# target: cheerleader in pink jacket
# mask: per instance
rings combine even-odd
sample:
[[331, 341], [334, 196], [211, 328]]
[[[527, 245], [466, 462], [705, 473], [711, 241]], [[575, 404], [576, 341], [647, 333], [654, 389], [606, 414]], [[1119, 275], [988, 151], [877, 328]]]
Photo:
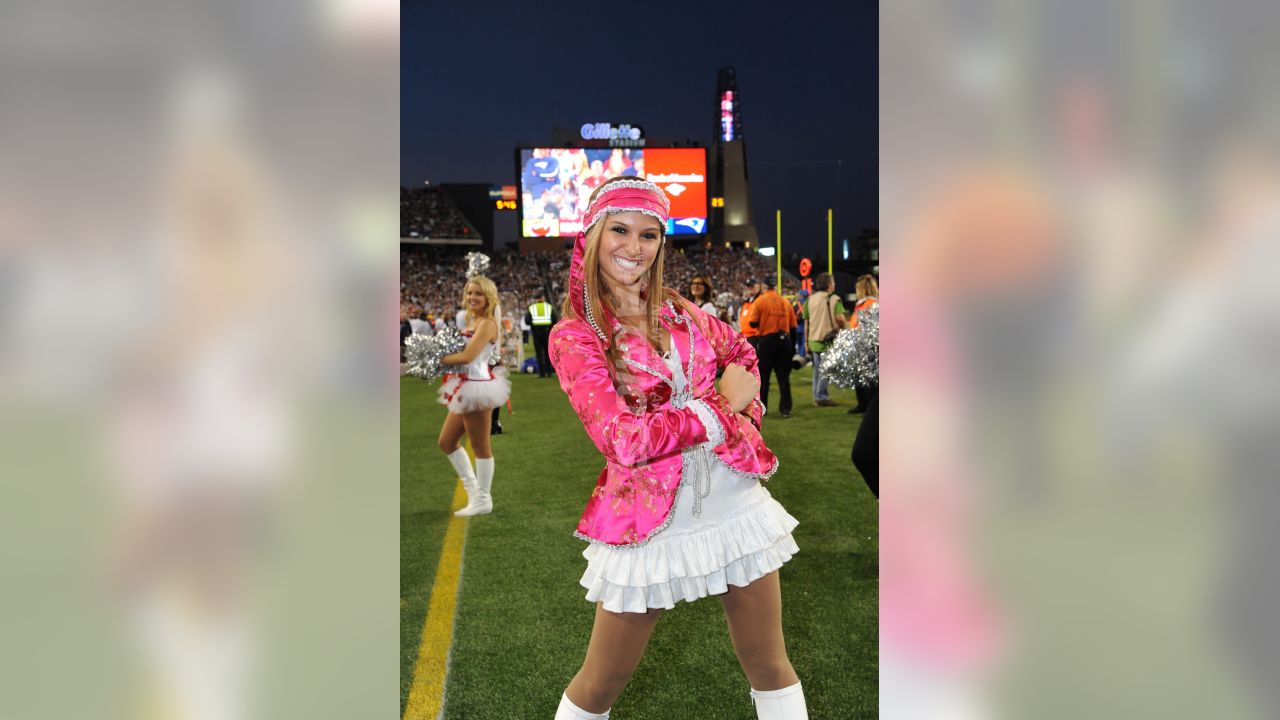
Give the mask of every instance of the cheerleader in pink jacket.
[[[556, 720], [605, 718], [635, 669], [662, 610], [709, 595], [719, 595], [738, 657], [748, 679], [759, 719], [794, 720], [808, 718], [800, 682], [788, 659], [783, 639], [778, 569], [798, 551], [791, 532], [798, 524], [762, 486], [779, 464], [761, 438], [758, 363], [753, 349], [736, 331], [661, 285], [669, 201], [655, 184], [633, 178], [615, 178], [594, 192], [575, 246], [563, 316], [550, 335], [550, 356], [562, 388], [606, 462], [575, 533], [590, 544], [583, 553], [589, 564], [580, 582], [598, 608], [585, 661], [563, 694]], [[724, 370], [717, 389], [716, 369]]]

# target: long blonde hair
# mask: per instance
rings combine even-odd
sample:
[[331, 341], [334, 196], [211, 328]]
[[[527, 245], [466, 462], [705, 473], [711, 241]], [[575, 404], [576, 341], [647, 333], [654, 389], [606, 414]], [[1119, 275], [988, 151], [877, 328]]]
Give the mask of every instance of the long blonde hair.
[[464, 285], [462, 293], [463, 306], [467, 307], [466, 314], [468, 325], [477, 319], [472, 310], [467, 306], [466, 295], [468, 288], [473, 284], [478, 286], [486, 298], [486, 306], [482, 317], [489, 317], [494, 319], [497, 326], [498, 335], [495, 341], [500, 343], [502, 334], [501, 322], [498, 316], [499, 300], [497, 288], [493, 281], [481, 274], [468, 280]]
[[856, 282], [855, 289], [856, 296], [859, 301], [869, 297], [878, 298], [878, 285], [874, 277], [870, 274], [859, 277]]
[[[617, 317], [617, 309], [611, 297], [607, 282], [599, 266], [599, 252], [600, 240], [607, 222], [607, 215], [588, 230], [584, 237], [583, 277], [587, 298], [592, 314], [598, 319], [605, 317], [603, 310], [608, 309], [610, 315]], [[662, 228], [663, 237], [653, 263], [642, 280], [643, 286], [641, 295], [645, 302], [648, 331], [646, 338], [655, 349], [662, 351], [658, 317], [662, 306], [668, 298], [679, 299], [679, 294], [663, 286], [663, 271], [665, 252], [665, 228]], [[567, 318], [579, 317], [574, 310], [571, 295], [567, 293], [562, 303], [561, 314]], [[616, 349], [617, 343], [610, 341], [606, 351], [614, 368], [620, 361], [620, 356]], [[610, 179], [596, 188], [589, 202], [593, 202], [596, 196], [612, 181], [635, 178], [619, 177]], [[600, 328], [608, 334], [609, 328]]]

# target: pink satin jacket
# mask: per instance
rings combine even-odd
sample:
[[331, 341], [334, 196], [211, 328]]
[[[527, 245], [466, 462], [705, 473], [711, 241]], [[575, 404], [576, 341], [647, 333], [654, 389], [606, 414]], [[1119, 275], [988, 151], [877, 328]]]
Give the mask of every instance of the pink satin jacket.
[[[561, 386], [588, 433], [607, 461], [574, 534], [589, 541], [617, 545], [640, 545], [664, 529], [682, 479], [684, 461], [681, 451], [708, 441], [708, 431], [691, 402], [681, 407], [689, 398], [672, 398], [670, 369], [645, 338], [612, 320], [613, 333], [626, 364], [610, 374], [608, 357], [593, 329], [584, 320], [565, 318], [550, 333], [550, 356]], [[735, 330], [690, 303], [668, 304], [659, 316], [682, 360], [692, 400], [701, 399], [723, 429], [724, 441], [713, 448], [715, 456], [734, 472], [765, 481], [777, 470], [778, 460], [766, 446], [759, 431], [763, 409], [757, 397], [743, 415], [735, 413], [713, 387], [717, 369], [737, 363], [758, 378], [756, 351]]]

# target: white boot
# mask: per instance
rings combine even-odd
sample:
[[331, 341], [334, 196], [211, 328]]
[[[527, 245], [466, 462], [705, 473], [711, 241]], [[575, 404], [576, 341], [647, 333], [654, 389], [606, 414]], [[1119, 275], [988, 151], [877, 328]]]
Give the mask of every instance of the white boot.
[[757, 715], [760, 720], [808, 720], [807, 709], [800, 682], [792, 686], [776, 690], [766, 691], [751, 690], [752, 699], [756, 706]]
[[452, 452], [447, 454], [446, 456], [458, 475], [463, 481], [465, 486], [474, 486], [476, 481], [475, 471], [473, 471], [469, 457], [465, 448], [459, 447]]
[[468, 495], [469, 506], [473, 501], [476, 493], [476, 476], [465, 448], [459, 447], [446, 456], [461, 480]]
[[474, 488], [468, 487], [468, 505], [454, 514], [458, 516], [470, 516], [491, 513], [493, 508], [490, 492], [494, 471], [494, 458], [476, 458], [476, 471], [477, 477]]
[[591, 713], [578, 707], [568, 699], [567, 694], [562, 694], [562, 698], [556, 714], [553, 720], [608, 720], [609, 714], [609, 709], [602, 714]]

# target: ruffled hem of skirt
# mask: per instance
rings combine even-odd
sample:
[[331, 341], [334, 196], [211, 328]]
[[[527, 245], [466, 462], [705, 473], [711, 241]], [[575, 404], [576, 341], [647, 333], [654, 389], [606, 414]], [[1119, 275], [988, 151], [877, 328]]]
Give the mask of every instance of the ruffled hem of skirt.
[[683, 533], [663, 534], [642, 547], [621, 547], [598, 544], [589, 545], [583, 553], [589, 564], [580, 582], [587, 591], [586, 600], [602, 603], [606, 610], [614, 612], [644, 612], [650, 608], [673, 608], [676, 603], [727, 592], [730, 586], [744, 587], [779, 568], [799, 550], [791, 533], [799, 524], [777, 501], [769, 496], [730, 519]]
[[[438, 399], [450, 412], [459, 414], [497, 407], [506, 403], [510, 396], [511, 385], [504, 372], [495, 372], [492, 380], [462, 380], [453, 376], [441, 384], [438, 393]], [[446, 399], [449, 394], [453, 395], [452, 399]]]

